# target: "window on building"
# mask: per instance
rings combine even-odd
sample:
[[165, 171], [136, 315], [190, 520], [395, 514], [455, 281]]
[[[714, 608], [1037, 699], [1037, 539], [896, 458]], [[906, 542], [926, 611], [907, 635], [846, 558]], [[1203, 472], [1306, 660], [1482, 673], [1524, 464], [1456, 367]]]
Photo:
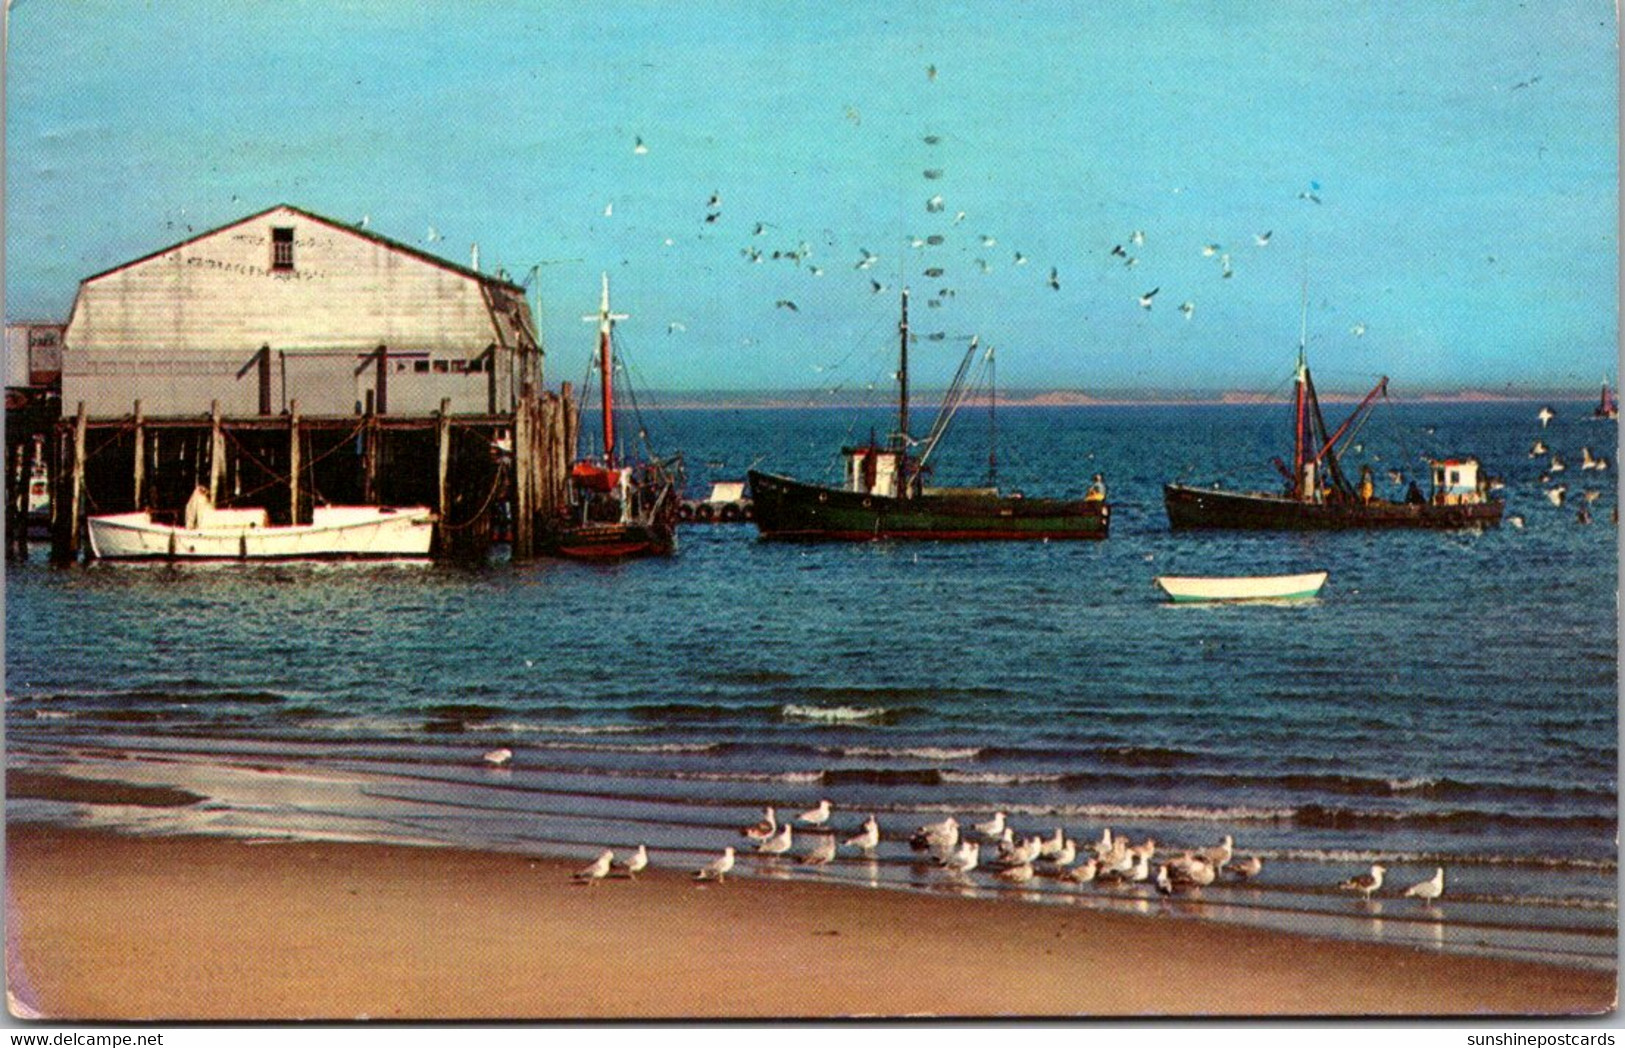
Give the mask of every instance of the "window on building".
[[428, 373], [430, 370], [430, 361], [426, 359], [422, 360], [413, 361], [413, 367], [414, 373]]
[[271, 231], [272, 254], [271, 263], [271, 271], [292, 271], [294, 267], [294, 230], [290, 227], [273, 227]]
[[451, 373], [458, 374], [466, 373], [469, 369], [467, 361], [459, 359], [451, 360]]
[[449, 373], [450, 370], [449, 361], [445, 360], [434, 360], [432, 363], [434, 373]]

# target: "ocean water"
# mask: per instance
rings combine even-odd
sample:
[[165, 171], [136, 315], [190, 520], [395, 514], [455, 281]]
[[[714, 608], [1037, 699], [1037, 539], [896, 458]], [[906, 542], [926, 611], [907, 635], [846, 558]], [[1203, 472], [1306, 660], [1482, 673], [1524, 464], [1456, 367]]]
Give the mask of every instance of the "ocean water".
[[[1102, 543], [821, 545], [761, 542], [751, 526], [684, 526], [676, 558], [611, 566], [364, 564], [9, 566], [7, 576], [6, 730], [9, 767], [186, 787], [207, 799], [184, 808], [90, 806], [13, 796], [9, 815], [146, 832], [404, 841], [577, 857], [648, 843], [656, 866], [693, 870], [739, 837], [767, 804], [790, 816], [829, 798], [843, 840], [872, 812], [885, 837], [874, 861], [847, 854], [823, 869], [797, 863], [814, 838], [800, 833], [789, 859], [741, 854], [737, 875], [827, 879], [894, 889], [1013, 895], [1051, 903], [1290, 927], [1319, 934], [1612, 966], [1617, 929], [1617, 473], [1579, 470], [1582, 445], [1614, 460], [1616, 424], [1587, 420], [1590, 404], [1565, 404], [1543, 433], [1531, 404], [1395, 404], [1368, 427], [1347, 462], [1407, 470], [1430, 452], [1479, 455], [1525, 526], [1467, 533], [1171, 534], [1160, 502], [1165, 479], [1274, 487], [1270, 455], [1289, 453], [1288, 413], [1279, 406], [1012, 408], [1000, 410], [999, 482], [1035, 495], [1081, 495], [1094, 471], [1106, 473], [1114, 508], [1111, 537]], [[967, 824], [1006, 810], [1019, 833], [1155, 837], [1161, 856], [1235, 836], [1237, 853], [1263, 856], [1261, 877], [1163, 901], [1149, 888], [1066, 887], [1046, 877], [1017, 892], [980, 871], [956, 881], [907, 846], [912, 830], [951, 813]], [[834, 478], [836, 447], [888, 422], [839, 409], [670, 411], [646, 420], [663, 447], [684, 449], [694, 494], [753, 465], [809, 479]], [[1159, 600], [1154, 575], [1272, 573], [1329, 570], [1321, 599], [1290, 605], [1176, 607]], [[980, 483], [988, 471], [987, 417], [967, 412], [943, 446], [938, 482]], [[1550, 458], [1527, 454], [1537, 436], [1565, 458], [1570, 501], [1559, 509], [1542, 495]], [[1392, 887], [1367, 904], [1334, 886], [1380, 861]], [[1444, 866], [1447, 895], [1431, 908], [1398, 894]], [[480, 755], [501, 745], [516, 752], [509, 767], [486, 767]], [[1590, 526], [1575, 519], [1584, 488], [1597, 492]]]

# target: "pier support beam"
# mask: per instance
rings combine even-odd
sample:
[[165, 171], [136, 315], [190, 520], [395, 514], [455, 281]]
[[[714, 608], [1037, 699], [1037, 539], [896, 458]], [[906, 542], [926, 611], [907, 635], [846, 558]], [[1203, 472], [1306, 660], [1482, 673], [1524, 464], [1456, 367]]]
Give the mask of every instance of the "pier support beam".
[[435, 527], [435, 549], [438, 556], [446, 557], [450, 548], [450, 492], [449, 475], [450, 453], [450, 398], [442, 398], [436, 420], [437, 464], [437, 519]]
[[513, 494], [513, 522], [512, 559], [516, 561], [530, 560], [534, 555], [534, 518], [535, 514], [533, 473], [534, 466], [533, 430], [535, 422], [535, 391], [528, 383], [523, 386], [515, 411], [513, 437], [513, 473], [511, 486]]
[[300, 417], [298, 399], [290, 400], [289, 429], [289, 470], [288, 475], [290, 499], [290, 523], [296, 525], [302, 523], [301, 508], [301, 484], [300, 477], [302, 470]]
[[80, 554], [80, 536], [84, 507], [84, 477], [87, 424], [86, 406], [81, 400], [77, 406], [71, 449], [71, 460], [66, 477], [52, 497], [60, 503], [60, 512], [54, 516], [53, 561], [60, 564], [72, 563]]
[[362, 500], [364, 504], [375, 505], [380, 501], [377, 483], [380, 453], [381, 432], [376, 414], [369, 413], [364, 421], [363, 438], [363, 472], [362, 483], [363, 493]]
[[132, 510], [139, 511], [146, 508], [146, 438], [145, 421], [142, 400], [136, 399], [133, 406], [133, 458], [132, 481]]
[[211, 503], [218, 505], [221, 485], [225, 472], [225, 441], [222, 425], [219, 401], [214, 399], [211, 403], [211, 435], [210, 452], [209, 495]]

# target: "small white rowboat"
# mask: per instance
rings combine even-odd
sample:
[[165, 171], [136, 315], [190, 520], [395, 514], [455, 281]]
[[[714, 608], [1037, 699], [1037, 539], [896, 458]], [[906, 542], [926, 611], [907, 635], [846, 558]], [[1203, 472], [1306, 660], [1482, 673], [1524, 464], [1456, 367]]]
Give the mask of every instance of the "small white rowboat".
[[263, 509], [216, 509], [204, 499], [188, 508], [189, 528], [155, 523], [148, 511], [89, 517], [87, 522], [92, 555], [104, 559], [259, 559], [371, 557], [380, 558], [426, 557], [430, 549], [436, 515], [426, 507], [399, 508], [374, 506], [315, 507], [311, 525], [271, 526]]
[[1230, 577], [1190, 577], [1158, 576], [1154, 581], [1176, 603], [1194, 602], [1308, 599], [1317, 595], [1327, 579], [1327, 571], [1293, 575]]

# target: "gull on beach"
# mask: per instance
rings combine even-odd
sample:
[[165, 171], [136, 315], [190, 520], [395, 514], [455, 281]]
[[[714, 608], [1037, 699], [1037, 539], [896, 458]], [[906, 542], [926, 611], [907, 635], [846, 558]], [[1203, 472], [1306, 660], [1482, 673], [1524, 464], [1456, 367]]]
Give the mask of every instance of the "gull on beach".
[[725, 875], [733, 869], [735, 861], [735, 849], [731, 846], [724, 848], [721, 856], [705, 867], [695, 872], [694, 880], [714, 880], [720, 883], [724, 881]]
[[980, 844], [972, 841], [966, 841], [961, 843], [955, 851], [941, 861], [941, 865], [957, 875], [967, 874], [976, 868], [979, 862], [979, 854]]
[[1220, 868], [1229, 863], [1233, 855], [1234, 838], [1230, 835], [1225, 835], [1219, 845], [1204, 849], [1199, 853], [1200, 857], [1214, 866]]
[[1581, 463], [1580, 468], [1583, 470], [1595, 470], [1597, 467], [1597, 461], [1593, 456], [1589, 446], [1583, 446], [1581, 450]]
[[1413, 885], [1406, 889], [1403, 896], [1418, 898], [1425, 904], [1430, 904], [1441, 896], [1444, 890], [1444, 872], [1442, 868], [1436, 868], [1435, 873], [1431, 878]]
[[1070, 839], [1065, 839], [1061, 850], [1045, 857], [1059, 867], [1068, 867], [1076, 860], [1076, 843]]
[[1379, 864], [1373, 864], [1368, 873], [1360, 874], [1340, 883], [1337, 887], [1341, 890], [1356, 891], [1360, 892], [1367, 900], [1381, 888], [1386, 868]]
[[572, 879], [586, 882], [590, 885], [606, 877], [610, 871], [613, 861], [613, 851], [605, 849], [592, 864], [572, 875]]
[[755, 825], [741, 829], [742, 835], [756, 841], [764, 841], [774, 836], [779, 831], [774, 808], [770, 806], [764, 808], [764, 819]]
[[1064, 829], [1058, 825], [1049, 839], [1041, 841], [1038, 857], [1047, 858], [1059, 853], [1065, 845]]
[[878, 844], [880, 837], [878, 824], [874, 816], [870, 815], [863, 825], [862, 832], [846, 840], [845, 845], [849, 847], [855, 847], [865, 852], [871, 852]]
[[495, 767], [504, 766], [511, 762], [513, 755], [512, 749], [506, 748], [498, 748], [487, 752], [483, 756], [484, 762]]
[[1097, 860], [1090, 859], [1062, 872], [1061, 879], [1080, 884], [1089, 883], [1095, 880], [1098, 868]]
[[780, 826], [777, 834], [758, 843], [757, 849], [760, 853], [772, 855], [784, 854], [790, 850], [792, 845], [792, 825], [787, 822]]
[[1023, 884], [1031, 881], [1035, 875], [1033, 867], [1030, 863], [1022, 863], [999, 871], [996, 876], [1000, 879], [1010, 883]]
[[1217, 876], [1218, 868], [1201, 856], [1188, 852], [1163, 863], [1161, 869], [1165, 870], [1172, 885], [1176, 888], [1204, 887], [1213, 883]]
[[985, 822], [979, 823], [974, 827], [978, 833], [991, 840], [997, 840], [1005, 834], [1007, 813], [999, 811], [994, 813], [993, 818]]
[[1543, 406], [1537, 414], [1536, 418], [1540, 421], [1542, 428], [1546, 428], [1551, 420], [1555, 417], [1555, 412], [1548, 406]]
[[646, 845], [640, 844], [634, 854], [622, 863], [616, 864], [632, 879], [636, 879], [636, 875], [648, 866], [648, 854]]
[[1226, 871], [1240, 879], [1249, 879], [1258, 875], [1262, 867], [1262, 859], [1255, 855], [1232, 862], [1225, 867]]
[[836, 857], [836, 838], [831, 834], [817, 835], [817, 842], [800, 861], [804, 865], [826, 865]]
[[949, 816], [941, 821], [920, 826], [911, 837], [911, 844], [918, 848], [922, 848], [934, 840], [947, 840], [950, 848], [958, 843], [959, 835], [959, 825], [954, 817]]

